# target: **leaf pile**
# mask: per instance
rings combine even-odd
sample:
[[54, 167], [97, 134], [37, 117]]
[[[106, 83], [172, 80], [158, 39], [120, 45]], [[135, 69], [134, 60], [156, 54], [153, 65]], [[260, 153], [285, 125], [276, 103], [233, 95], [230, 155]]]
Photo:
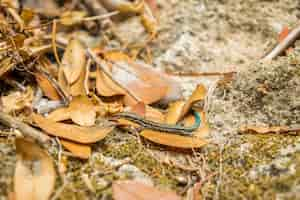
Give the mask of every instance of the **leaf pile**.
[[[35, 127], [33, 134], [46, 134], [56, 141], [73, 156], [82, 159], [88, 159], [92, 153], [91, 144], [96, 143], [108, 136], [116, 127], [130, 130], [135, 129], [147, 140], [163, 145], [179, 148], [198, 148], [208, 143], [204, 138], [209, 132], [206, 116], [201, 107], [196, 107], [196, 103], [203, 102], [206, 95], [206, 90], [203, 85], [198, 86], [190, 97], [183, 101], [181, 86], [176, 79], [160, 70], [153, 67], [144, 56], [147, 49], [147, 44], [156, 38], [158, 25], [156, 1], [151, 0], [134, 2], [109, 0], [98, 1], [98, 9], [94, 11], [95, 5], [90, 5], [92, 1], [74, 2], [62, 2], [63, 6], [57, 5], [55, 1], [46, 1], [42, 4], [29, 1], [0, 1], [0, 76], [1, 86], [0, 90], [2, 123], [23, 132], [23, 137], [30, 135], [20, 128], [25, 126]], [[50, 156], [41, 148], [37, 142], [27, 138], [17, 138], [16, 143], [18, 158], [15, 173], [15, 199], [49, 199], [55, 184], [55, 166]], [[121, 118], [115, 119], [114, 115], [127, 111], [133, 114], [141, 121], [146, 120], [170, 126], [178, 125], [182, 127], [191, 126], [196, 122], [195, 117], [191, 114], [191, 110], [198, 113], [201, 117], [201, 125], [189, 136], [179, 135], [175, 132], [166, 132], [144, 127], [132, 121]], [[120, 26], [125, 19], [139, 19], [139, 28], [144, 31], [139, 33], [138, 40], [130, 43], [124, 42], [114, 27]], [[153, 193], [158, 197], [162, 195], [161, 199], [179, 199], [176, 195], [157, 191], [150, 187], [139, 185], [140, 189], [148, 193]], [[122, 183], [115, 183], [113, 187], [116, 192], [116, 200], [124, 189], [130, 189]], [[113, 48], [110, 36], [119, 42], [119, 47]], [[166, 110], [154, 105], [165, 105]], [[48, 185], [40, 190], [39, 185]], [[7, 114], [15, 118], [5, 118]], [[129, 191], [128, 195], [136, 195]], [[133, 188], [135, 183], [131, 183]], [[41, 144], [46, 146], [50, 144]]]

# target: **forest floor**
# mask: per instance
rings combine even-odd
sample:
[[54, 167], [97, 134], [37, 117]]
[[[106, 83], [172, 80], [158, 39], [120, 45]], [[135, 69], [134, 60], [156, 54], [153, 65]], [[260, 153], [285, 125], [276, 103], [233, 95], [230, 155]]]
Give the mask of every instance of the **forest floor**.
[[[300, 199], [300, 136], [284, 134], [245, 134], [238, 131], [241, 126], [248, 125], [262, 126], [266, 125], [279, 126], [300, 124], [300, 42], [296, 43], [293, 52], [269, 62], [262, 62], [261, 58], [277, 43], [277, 36], [284, 26], [294, 27], [300, 17], [300, 6], [297, 0], [264, 1], [254, 0], [222, 0], [217, 1], [195, 0], [159, 0], [160, 14], [160, 24], [158, 37], [150, 46], [155, 67], [178, 72], [237, 72], [230, 83], [217, 85], [222, 76], [177, 77], [178, 81], [184, 86], [186, 96], [190, 94], [195, 85], [202, 83], [208, 88], [208, 95], [205, 107], [210, 128], [209, 144], [199, 149], [191, 151], [182, 151], [153, 144], [133, 134], [117, 130], [102, 141], [93, 145], [93, 153], [89, 161], [82, 161], [68, 156], [68, 166], [65, 173], [57, 183], [55, 198], [60, 199], [111, 199], [111, 184], [113, 180], [129, 178], [153, 184], [160, 188], [172, 190], [188, 198], [190, 194], [189, 188], [197, 182], [203, 181], [200, 190], [203, 199]], [[13, 137], [0, 137], [0, 200], [4, 200], [12, 188], [12, 181], [16, 157]], [[57, 156], [57, 148], [53, 147], [50, 151]]]

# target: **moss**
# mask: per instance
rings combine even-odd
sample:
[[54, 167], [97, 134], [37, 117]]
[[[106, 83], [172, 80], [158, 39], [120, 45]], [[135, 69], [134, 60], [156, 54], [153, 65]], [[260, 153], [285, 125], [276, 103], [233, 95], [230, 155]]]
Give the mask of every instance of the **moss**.
[[[116, 159], [123, 159], [127, 157], [131, 157], [133, 159], [131, 163], [147, 174], [153, 179], [154, 183], [160, 187], [167, 188], [180, 189], [176, 187], [178, 186], [178, 181], [174, 179], [174, 174], [178, 174], [179, 170], [168, 166], [161, 163], [151, 156], [144, 147], [140, 145], [136, 138], [132, 138], [121, 144], [112, 143], [108, 144], [106, 143], [105, 147], [103, 150], [103, 154], [106, 156], [110, 156]], [[147, 148], [152, 146], [153, 149], [158, 147], [152, 144], [150, 144]], [[143, 141], [147, 143], [147, 141]]]

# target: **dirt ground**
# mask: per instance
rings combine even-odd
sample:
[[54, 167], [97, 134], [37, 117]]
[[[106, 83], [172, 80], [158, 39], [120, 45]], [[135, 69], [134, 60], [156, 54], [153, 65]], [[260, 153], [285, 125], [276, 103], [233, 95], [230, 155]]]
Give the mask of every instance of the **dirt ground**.
[[[243, 125], [292, 125], [300, 123], [300, 43], [296, 45], [293, 53], [288, 56], [283, 56], [271, 62], [260, 62], [260, 59], [277, 43], [277, 35], [284, 26], [294, 27], [300, 17], [300, 2], [293, 0], [246, 0], [157, 0], [160, 10], [160, 25], [158, 38], [150, 47], [153, 54], [153, 63], [155, 67], [178, 72], [223, 72], [238, 71], [232, 82], [218, 87], [217, 82], [221, 77], [177, 77], [184, 87], [186, 96], [191, 93], [196, 84], [203, 83], [209, 90], [205, 107], [212, 133], [208, 137], [210, 144], [200, 149], [191, 151], [180, 151], [153, 144], [131, 133], [116, 131], [101, 142], [94, 145], [92, 157], [86, 162], [64, 155], [63, 158], [68, 160], [66, 172], [59, 177], [53, 199], [111, 199], [111, 181], [120, 179], [129, 178], [155, 185], [160, 188], [174, 190], [187, 199], [191, 193], [189, 189], [195, 182], [203, 181], [200, 191], [203, 199], [300, 199], [300, 137], [292, 135], [268, 135], [238, 134], [238, 128]], [[12, 189], [12, 182], [15, 160], [14, 138], [0, 137], [0, 200], [4, 200]], [[54, 145], [50, 151], [57, 162], [59, 148]], [[259, 90], [263, 86], [266, 92]]]

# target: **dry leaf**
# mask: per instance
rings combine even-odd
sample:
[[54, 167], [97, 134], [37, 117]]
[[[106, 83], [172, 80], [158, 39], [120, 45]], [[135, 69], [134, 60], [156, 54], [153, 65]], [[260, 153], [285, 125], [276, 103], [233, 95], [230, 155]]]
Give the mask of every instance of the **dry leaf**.
[[141, 116], [145, 116], [146, 112], [146, 105], [142, 102], [140, 102], [135, 105], [131, 107], [130, 111], [137, 114], [137, 115]]
[[144, 129], [140, 134], [147, 139], [151, 141], [156, 143], [173, 147], [182, 148], [199, 148], [207, 144], [208, 143], [204, 140], [196, 137], [192, 137], [186, 136], [176, 135], [176, 133], [171, 133], [161, 132], [152, 130]]
[[131, 107], [130, 112], [136, 113], [138, 115], [144, 117], [149, 120], [157, 122], [164, 122], [164, 118], [165, 118], [164, 114], [160, 111], [159, 110], [147, 105], [146, 105], [142, 102], [139, 103], [135, 105], [136, 106]]
[[86, 77], [87, 71], [86, 67], [84, 67], [84, 68], [81, 72], [80, 76], [79, 76], [78, 80], [75, 81], [70, 87], [70, 92], [71, 96], [78, 96], [82, 95], [83, 96], [87, 95], [87, 90], [85, 86], [87, 75]]
[[294, 132], [294, 131], [296, 132], [300, 130], [300, 127], [292, 128], [285, 126], [252, 126], [242, 126], [239, 131], [243, 133], [249, 132], [253, 132], [261, 134], [272, 133], [277, 133]]
[[96, 115], [96, 111], [95, 106], [91, 100], [88, 97], [84, 96], [74, 97], [73, 99], [70, 103], [69, 107], [70, 117], [74, 123], [78, 124], [82, 126], [91, 126], [95, 124]]
[[[206, 117], [206, 114], [202, 111], [198, 111], [199, 114], [200, 112], [201, 120], [201, 124], [198, 129], [193, 132], [193, 136], [196, 137], [200, 138], [204, 138], [208, 136], [210, 130], [209, 127]], [[185, 126], [192, 126], [195, 122], [195, 117], [191, 114], [192, 115], [188, 115], [183, 121]]]
[[30, 107], [34, 97], [33, 91], [31, 87], [27, 87], [25, 92], [17, 91], [13, 92], [6, 96], [2, 96], [1, 99], [2, 104], [3, 108], [3, 111], [7, 113], [14, 111], [20, 110], [26, 107]]
[[75, 39], [72, 39], [68, 44], [62, 59], [62, 63], [60, 67], [61, 67], [63, 71], [68, 84], [71, 85], [79, 78], [81, 73], [84, 69], [86, 64], [86, 60], [85, 49], [84, 47], [79, 40]]
[[63, 121], [67, 120], [71, 118], [70, 109], [68, 108], [59, 108], [55, 110], [46, 116], [46, 118], [52, 121], [56, 122]]
[[151, 10], [153, 13], [157, 12], [158, 8], [156, 0], [146, 0], [146, 2], [151, 9]]
[[118, 127], [122, 127], [120, 128], [124, 127], [126, 128], [129, 127], [138, 128], [141, 126], [137, 124], [129, 120], [128, 120], [121, 118], [116, 120], [117, 122]]
[[173, 103], [171, 103], [168, 109], [165, 120], [165, 123], [170, 124], [175, 124], [187, 114], [191, 108], [193, 104], [199, 101], [204, 100], [205, 97], [207, 92], [204, 86], [200, 84], [197, 87], [192, 94], [188, 99], [186, 102], [181, 101], [177, 101]]
[[288, 27], [286, 25], [279, 34], [278, 37], [278, 41], [281, 42], [287, 37], [290, 31]]
[[187, 113], [191, 108], [193, 104], [199, 101], [204, 100], [207, 92], [206, 88], [201, 84], [199, 84], [187, 101], [183, 107], [182, 110], [181, 114], [178, 120], [182, 119]]
[[96, 78], [96, 87], [98, 94], [100, 94], [102, 96], [107, 96], [105, 97], [112, 96], [121, 95], [125, 95], [124, 98], [125, 105], [134, 105], [138, 103], [138, 100], [133, 97], [130, 94], [129, 96], [126, 90], [125, 90], [121, 87], [115, 82], [108, 77], [105, 73], [98, 69], [97, 71]]
[[95, 105], [94, 105], [92, 101], [86, 96], [76, 96], [78, 97], [74, 97], [72, 101], [70, 102], [69, 107], [65, 108], [61, 108], [57, 109], [49, 114], [46, 118], [51, 120], [55, 122], [64, 121], [70, 119], [75, 123], [82, 126], [91, 126], [95, 124], [96, 114], [97, 109], [100, 109]]
[[65, 76], [64, 71], [63, 73], [63, 69], [61, 66], [58, 70], [58, 82], [61, 88], [63, 89], [66, 94], [70, 95], [70, 87]]
[[132, 59], [127, 55], [119, 51], [107, 51], [103, 53], [103, 55], [106, 60], [115, 61], [125, 61], [130, 62]]
[[180, 118], [182, 110], [185, 104], [185, 102], [183, 101], [178, 101], [171, 103], [168, 108], [166, 115], [165, 122], [167, 124], [175, 124], [177, 123], [179, 118]]
[[[114, 84], [120, 84], [126, 90], [113, 90], [116, 92], [120, 92], [119, 94], [126, 95], [125, 98], [132, 95], [136, 98], [136, 102], [132, 103], [125, 100], [125, 104], [129, 106], [133, 106], [140, 101], [146, 104], [150, 104], [161, 100], [170, 101], [176, 99], [181, 98], [181, 88], [179, 84], [174, 81], [171, 77], [161, 71], [154, 69], [150, 66], [140, 61], [132, 61], [127, 57], [125, 56], [124, 60], [121, 59], [124, 57], [121, 53], [115, 53], [105, 57], [109, 62], [105, 63], [106, 62], [102, 61], [102, 65], [109, 71], [111, 71], [111, 77], [115, 80]], [[127, 94], [129, 90], [130, 94]], [[109, 63], [111, 65], [108, 67]]]
[[[279, 43], [283, 42], [285, 38], [289, 35], [290, 31], [288, 27], [286, 25], [279, 34], [278, 37], [278, 39]], [[289, 53], [293, 51], [293, 49], [294, 48], [290, 47], [284, 52]]]
[[14, 180], [15, 200], [48, 200], [54, 188], [55, 183], [56, 175], [54, 167], [52, 160], [48, 154], [36, 144], [33, 142], [18, 138], [16, 139], [17, 161], [15, 171]]
[[61, 139], [60, 141], [63, 146], [67, 149], [75, 156], [79, 158], [86, 159], [88, 159], [91, 155], [91, 147], [87, 145], [80, 144]]
[[161, 111], [157, 109], [147, 105], [146, 108], [145, 118], [149, 120], [161, 123], [164, 123], [165, 117], [165, 116]]
[[[112, 77], [119, 83], [133, 94], [140, 101], [146, 104], [150, 104], [158, 101], [165, 97], [168, 87], [166, 84], [162, 85], [158, 80], [160, 76], [160, 74], [152, 72], [151, 70], [145, 70], [144, 74], [140, 72], [127, 63], [123, 62], [117, 62], [112, 69]], [[156, 77], [155, 79], [150, 77]]]
[[15, 64], [14, 63], [13, 61], [12, 63], [12, 58], [10, 57], [8, 57], [4, 59], [0, 62], [0, 77], [10, 70]]
[[58, 93], [51, 83], [42, 73], [37, 72], [35, 73], [34, 73], [36, 80], [38, 84], [42, 90], [46, 97], [47, 96], [49, 99], [54, 100], [59, 100], [61, 99]]
[[108, 135], [108, 134], [115, 128], [111, 126], [109, 127], [96, 127], [98, 126], [90, 127], [82, 127], [75, 125], [66, 124], [62, 123], [54, 122], [37, 114], [33, 113], [32, 116], [33, 121], [42, 129], [50, 135], [56, 136], [62, 138], [76, 142], [85, 144], [94, 143], [101, 140]]
[[143, 1], [139, 1], [135, 3], [130, 2], [122, 0], [100, 0], [101, 4], [108, 10], [113, 11], [117, 10], [118, 11], [125, 14], [131, 13], [133, 14], [140, 13], [143, 9]]
[[122, 95], [126, 94], [126, 91], [125, 91], [118, 85], [114, 82], [103, 72], [99, 69], [97, 69], [96, 76], [96, 88], [99, 95], [107, 97], [111, 96]]
[[116, 200], [168, 200], [180, 200], [181, 198], [175, 193], [171, 192], [161, 191], [151, 186], [146, 185], [142, 183], [134, 181], [118, 181], [113, 183], [112, 187], [113, 191], [113, 198]]
[[79, 11], [67, 11], [63, 13], [62, 14], [60, 17], [60, 23], [67, 26], [73, 25], [81, 22], [87, 14], [85, 13], [87, 12]]
[[163, 72], [155, 69], [149, 65], [146, 64], [140, 61], [130, 62], [116, 62], [116, 65], [113, 66], [112, 73], [114, 78], [132, 92], [140, 99], [146, 104], [150, 104], [159, 101], [163, 100], [167, 102], [181, 98], [181, 88], [179, 84], [169, 76]]

